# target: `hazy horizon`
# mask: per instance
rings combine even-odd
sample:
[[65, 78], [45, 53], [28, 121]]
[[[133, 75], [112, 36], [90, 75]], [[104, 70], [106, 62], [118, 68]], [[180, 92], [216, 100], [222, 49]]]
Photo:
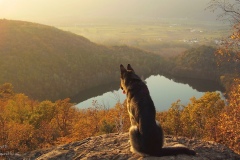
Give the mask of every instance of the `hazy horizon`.
[[69, 1], [59, 0], [53, 0], [49, 1], [45, 0], [0, 0], [0, 18], [3, 19], [21, 20], [34, 22], [47, 24], [56, 25], [63, 23], [78, 23], [75, 21], [88, 20], [115, 19], [130, 19], [128, 18], [137, 19], [166, 18], [167, 19], [187, 19], [203, 21], [216, 21], [216, 14], [205, 10], [210, 0], [190, 0], [180, 0], [176, 1], [172, 0], [130, 0], [125, 2], [118, 0], [90, 0], [86, 1], [80, 0], [73, 0]]

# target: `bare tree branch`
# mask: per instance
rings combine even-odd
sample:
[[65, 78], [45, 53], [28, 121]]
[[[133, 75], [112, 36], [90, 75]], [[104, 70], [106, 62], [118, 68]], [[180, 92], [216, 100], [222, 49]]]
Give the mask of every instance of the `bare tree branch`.
[[229, 21], [232, 26], [232, 31], [233, 31], [231, 35], [223, 40], [221, 45], [218, 51], [217, 52], [218, 54], [216, 55], [221, 55], [221, 57], [228, 60], [229, 62], [229, 58], [233, 58], [233, 62], [239, 63], [240, 61], [240, 0], [212, 0], [209, 2], [209, 6], [205, 9], [213, 11], [214, 12], [218, 10], [220, 10], [222, 13], [218, 15], [219, 19], [220, 19]]
[[239, 23], [240, 21], [240, 0], [234, 0], [236, 1], [230, 0], [211, 0], [209, 3], [208, 7], [205, 9], [213, 11], [214, 12], [218, 10], [222, 11], [222, 15], [221, 13], [218, 18], [221, 19], [223, 19], [225, 17], [233, 24]]

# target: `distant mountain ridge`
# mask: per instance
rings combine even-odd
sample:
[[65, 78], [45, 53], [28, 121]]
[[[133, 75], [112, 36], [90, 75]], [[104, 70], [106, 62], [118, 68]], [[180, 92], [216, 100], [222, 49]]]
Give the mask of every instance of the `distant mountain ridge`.
[[[150, 73], [156, 69], [162, 60], [163, 58], [138, 49], [125, 46], [117, 47], [108, 47], [96, 44], [81, 36], [68, 32], [60, 30], [54, 27], [29, 22], [9, 20], [0, 20], [0, 73], [0, 84], [8, 82], [13, 84], [16, 92], [22, 92], [34, 99], [43, 100], [47, 99], [51, 100], [55, 100], [73, 96], [82, 91], [92, 87], [117, 81], [119, 77], [119, 66], [122, 62], [124, 64], [131, 63], [134, 67], [139, 69], [142, 74]], [[144, 66], [140, 70], [140, 66]]]

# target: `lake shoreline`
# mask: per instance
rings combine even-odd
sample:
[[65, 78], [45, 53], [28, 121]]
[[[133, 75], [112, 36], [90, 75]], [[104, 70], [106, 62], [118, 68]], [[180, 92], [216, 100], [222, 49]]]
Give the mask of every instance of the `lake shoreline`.
[[[182, 99], [183, 103], [187, 104], [190, 98], [196, 96], [194, 97], [199, 98], [206, 92], [213, 92], [218, 91], [223, 94], [224, 88], [214, 81], [210, 80], [205, 80], [190, 78], [182, 78], [170, 76], [167, 76], [159, 74], [153, 74], [144, 78], [148, 86], [151, 95], [155, 104], [158, 109], [162, 108], [165, 110], [170, 107], [172, 103], [179, 99]], [[81, 108], [86, 108], [92, 106], [92, 102], [96, 100], [100, 105], [102, 104], [108, 108], [112, 107], [119, 101], [114, 98], [115, 94], [117, 94], [118, 98], [121, 99], [120, 103], [124, 103], [123, 102], [125, 95], [124, 96], [119, 88], [119, 82], [109, 83], [109, 86], [105, 84], [105, 85], [92, 88], [89, 90], [80, 93], [75, 97], [74, 102]], [[89, 97], [86, 96], [89, 95]]]

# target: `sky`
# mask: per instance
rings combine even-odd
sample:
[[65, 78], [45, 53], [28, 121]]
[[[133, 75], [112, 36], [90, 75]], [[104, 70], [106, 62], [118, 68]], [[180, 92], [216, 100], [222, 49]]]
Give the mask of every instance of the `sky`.
[[216, 20], [216, 16], [211, 12], [205, 10], [210, 0], [0, 0], [0, 19], [6, 18], [4, 19], [22, 20], [43, 23], [57, 23], [72, 22], [77, 20], [86, 19], [113, 19], [142, 18], [187, 18], [199, 20]]

